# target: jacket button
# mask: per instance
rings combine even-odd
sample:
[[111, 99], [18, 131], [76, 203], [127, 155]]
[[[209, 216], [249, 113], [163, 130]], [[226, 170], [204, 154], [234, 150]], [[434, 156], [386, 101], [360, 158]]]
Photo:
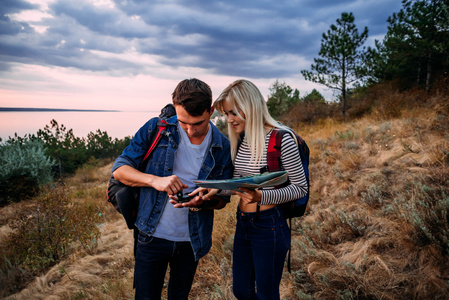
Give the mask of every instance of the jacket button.
[[171, 168], [167, 168], [168, 172], [169, 171], [173, 170]]
[[177, 145], [173, 145], [173, 148], [176, 149], [177, 149], [178, 146]]

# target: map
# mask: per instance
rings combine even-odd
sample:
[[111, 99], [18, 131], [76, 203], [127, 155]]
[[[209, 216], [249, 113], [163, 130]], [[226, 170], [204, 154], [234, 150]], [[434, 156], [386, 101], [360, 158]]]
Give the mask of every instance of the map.
[[280, 171], [276, 172], [272, 172], [243, 177], [236, 178], [225, 180], [197, 180], [193, 182], [200, 187], [227, 190], [237, 190], [240, 188], [254, 189], [266, 187], [273, 187], [281, 184], [287, 181], [288, 177], [288, 171]]

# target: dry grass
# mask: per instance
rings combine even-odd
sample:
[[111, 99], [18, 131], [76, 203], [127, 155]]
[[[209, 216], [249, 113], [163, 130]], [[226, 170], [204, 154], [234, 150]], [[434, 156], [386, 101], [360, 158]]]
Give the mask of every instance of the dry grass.
[[[305, 218], [293, 220], [292, 243], [292, 273], [285, 271], [281, 286], [281, 299], [449, 299], [449, 293], [449, 120], [449, 102], [446, 96], [434, 96], [421, 105], [417, 102], [425, 99], [422, 93], [415, 91], [403, 95], [387, 89], [377, 91], [377, 98], [368, 100], [376, 104], [372, 114], [352, 121], [321, 120], [312, 125], [295, 128], [308, 143], [311, 150], [311, 195], [309, 208]], [[6, 299], [133, 299], [132, 278], [133, 266], [132, 235], [121, 218], [106, 201], [105, 190], [111, 164], [102, 168], [85, 168], [69, 181], [71, 199], [80, 203], [94, 201], [103, 212], [103, 222], [100, 226], [102, 234], [97, 247], [92, 253], [80, 250], [32, 281], [20, 292]], [[236, 203], [235, 198], [227, 207], [215, 213], [215, 218], [212, 250], [200, 262], [190, 299], [232, 299], [232, 248]], [[0, 238], [10, 232], [7, 222], [17, 210], [28, 209], [31, 202], [23, 202], [0, 209]], [[414, 102], [405, 105], [403, 99]]]
[[311, 174], [312, 190], [309, 214], [300, 222], [296, 223], [297, 234], [293, 237], [296, 252], [294, 259], [298, 277], [294, 279], [296, 297], [300, 299], [354, 299], [447, 299], [449, 295], [448, 249], [449, 245], [449, 178], [447, 170], [449, 159], [449, 135], [447, 97], [433, 98], [428, 106], [387, 112], [388, 105], [402, 107], [402, 97], [407, 96], [422, 100], [421, 94], [405, 95], [394, 92], [371, 116], [345, 123], [332, 120], [321, 121], [318, 125], [298, 129], [311, 148]]

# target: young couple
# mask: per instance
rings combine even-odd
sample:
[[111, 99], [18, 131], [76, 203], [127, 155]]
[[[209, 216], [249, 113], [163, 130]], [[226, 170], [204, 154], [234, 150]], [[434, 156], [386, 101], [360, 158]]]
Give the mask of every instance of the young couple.
[[[266, 166], [266, 148], [273, 128], [285, 128], [274, 120], [270, 115], [262, 95], [254, 84], [246, 80], [237, 80], [226, 88], [212, 106], [212, 93], [208, 84], [196, 79], [187, 79], [180, 82], [171, 96], [177, 115], [169, 118], [165, 134], [152, 154], [144, 173], [137, 169], [151, 143], [151, 139], [157, 130], [157, 118], [152, 119], [139, 129], [129, 145], [117, 159], [112, 169], [114, 177], [125, 184], [141, 188], [139, 209], [135, 225], [139, 231], [135, 267], [136, 299], [160, 299], [167, 267], [171, 266], [167, 291], [169, 299], [188, 299], [199, 259], [211, 249], [214, 209], [224, 208], [232, 192], [209, 189], [195, 189], [194, 180], [223, 179], [259, 174], [262, 167]], [[281, 145], [281, 163], [289, 175], [289, 185], [279, 189], [244, 190], [234, 193], [240, 197], [237, 213], [237, 223], [234, 241], [233, 260], [233, 292], [237, 299], [280, 299], [279, 288], [286, 254], [290, 246], [290, 235], [282, 210], [278, 205], [304, 196], [308, 188], [293, 135], [284, 134]], [[230, 143], [209, 120], [214, 108], [226, 115], [230, 139]], [[192, 198], [183, 203], [177, 202], [179, 195], [186, 198], [189, 194]]]

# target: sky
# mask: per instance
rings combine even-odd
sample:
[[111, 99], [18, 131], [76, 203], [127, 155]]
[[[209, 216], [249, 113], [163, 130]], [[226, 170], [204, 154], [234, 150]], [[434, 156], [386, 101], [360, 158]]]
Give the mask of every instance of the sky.
[[364, 46], [372, 46], [375, 40], [382, 40], [387, 30], [387, 18], [402, 8], [401, 0], [230, 0], [224, 1], [194, 0], [0, 0], [0, 107], [30, 107], [84, 109], [105, 109], [129, 111], [158, 111], [167, 103], [171, 102], [171, 94], [179, 81], [188, 78], [198, 78], [211, 85], [214, 101], [223, 89], [236, 79], [248, 79], [257, 85], [267, 100], [270, 86], [277, 80], [299, 90], [303, 97], [315, 88], [330, 101], [335, 98], [334, 92], [323, 86], [304, 80], [300, 70], [309, 69], [320, 49], [322, 35], [345, 12], [353, 12], [359, 32], [368, 27], [369, 37]]

